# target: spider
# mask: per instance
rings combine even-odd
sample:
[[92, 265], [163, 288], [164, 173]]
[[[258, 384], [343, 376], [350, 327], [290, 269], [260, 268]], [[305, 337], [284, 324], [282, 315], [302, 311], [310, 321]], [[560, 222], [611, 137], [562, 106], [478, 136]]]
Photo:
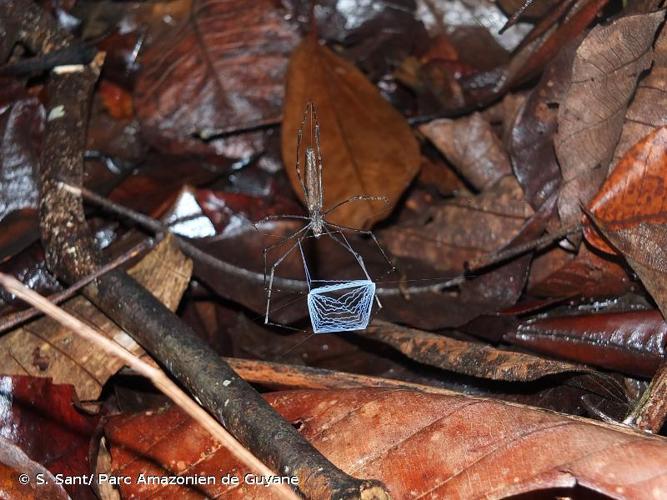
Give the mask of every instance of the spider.
[[[381, 196], [355, 195], [325, 210], [322, 174], [322, 160], [320, 144], [320, 128], [315, 105], [310, 101], [306, 106], [303, 119], [297, 134], [296, 173], [303, 192], [308, 215], [274, 215], [268, 216], [255, 223], [255, 227], [272, 220], [285, 219], [298, 219], [306, 221], [303, 227], [276, 243], [265, 248], [263, 252], [266, 299], [265, 324], [269, 324], [269, 317], [275, 272], [279, 265], [296, 249], [300, 248], [309, 287], [311, 282], [302, 247], [303, 240], [307, 238], [319, 239], [324, 234], [354, 256], [368, 280], [358, 280], [354, 282], [346, 282], [338, 280], [327, 280], [339, 284], [320, 288], [322, 289], [341, 288], [360, 283], [372, 284], [372, 294], [380, 309], [382, 306], [375, 292], [375, 286], [367, 272], [361, 255], [352, 248], [344, 232], [353, 232], [369, 236], [376, 245], [385, 261], [391, 268], [390, 272], [395, 270], [395, 268], [372, 231], [353, 228], [329, 222], [327, 216], [348, 203], [359, 201], [382, 201], [388, 203], [387, 197]], [[266, 279], [268, 269], [267, 256], [271, 250], [288, 242], [292, 243], [285, 253], [271, 265], [267, 287]], [[310, 143], [305, 149], [305, 170], [303, 178], [301, 171], [301, 147], [307, 122], [310, 126]], [[311, 294], [309, 292], [309, 308], [311, 312], [311, 319], [317, 334], [316, 322], [312, 316], [314, 312], [310, 307]], [[341, 328], [337, 330], [326, 331], [345, 331], [349, 328]], [[321, 302], [316, 308], [322, 306]]]

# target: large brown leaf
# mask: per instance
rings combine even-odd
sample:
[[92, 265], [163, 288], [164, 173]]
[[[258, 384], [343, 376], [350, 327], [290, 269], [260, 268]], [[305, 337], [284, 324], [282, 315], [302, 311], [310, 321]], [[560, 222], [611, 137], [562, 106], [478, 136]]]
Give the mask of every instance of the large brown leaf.
[[570, 297], [574, 296], [593, 297], [610, 297], [623, 295], [636, 287], [625, 269], [624, 263], [620, 257], [606, 255], [591, 249], [586, 245], [580, 245], [576, 254], [564, 250], [559, 247], [555, 246], [547, 252], [537, 256], [532, 262], [528, 284], [528, 292], [533, 295], [541, 297]]
[[561, 50], [557, 57], [547, 66], [539, 83], [532, 91], [517, 115], [509, 134], [509, 152], [511, 156], [513, 170], [525, 193], [526, 199], [534, 209], [538, 209], [557, 189], [561, 181], [560, 169], [553, 146], [553, 138], [558, 128], [558, 106], [563, 98], [568, 86], [571, 66], [580, 39], [573, 41]]
[[358, 228], [367, 228], [388, 214], [418, 171], [421, 160], [418, 144], [405, 120], [380, 94], [376, 87], [356, 68], [319, 43], [311, 34], [295, 50], [290, 58], [282, 128], [282, 155], [289, 177], [296, 192], [303, 200], [303, 193], [295, 169], [297, 131], [301, 123], [306, 103], [312, 100], [317, 107], [321, 130], [325, 208], [356, 195], [385, 196], [389, 203], [360, 201], [347, 204], [331, 214], [330, 219], [334, 222]]
[[[498, 498], [557, 487], [572, 488], [578, 485], [617, 498], [658, 498], [667, 494], [667, 442], [664, 438], [648, 436], [619, 426], [612, 426], [517, 405], [454, 395], [436, 395], [404, 390], [367, 389], [363, 390], [299, 391], [275, 393], [267, 396], [268, 401], [328, 458], [345, 471], [359, 477], [378, 478], [387, 485], [393, 498]], [[105, 428], [111, 447], [113, 473], [134, 476], [140, 472], [159, 475], [232, 475], [240, 478], [240, 486], [232, 487], [219, 484], [193, 487], [122, 485], [123, 496], [145, 497], [151, 494], [164, 498], [201, 498], [205, 495], [221, 498], [273, 498], [270, 488], [249, 486], [243, 480], [247, 470], [235, 461], [205, 432], [175, 408], [115, 418]]]
[[573, 65], [571, 84], [564, 101], [559, 110], [558, 123], [559, 129], [555, 142], [555, 146], [564, 181], [559, 198], [559, 215], [565, 224], [576, 222], [580, 215], [580, 205], [590, 200], [604, 180], [623, 126], [625, 111], [634, 92], [638, 77], [651, 63], [653, 42], [657, 28], [664, 20], [664, 10], [656, 13], [623, 17], [606, 26], [599, 26], [593, 29], [578, 48]]
[[135, 94], [136, 111], [145, 133], [154, 144], [171, 151], [185, 148], [196, 151], [201, 150], [205, 143], [192, 138], [198, 136], [205, 138], [222, 132], [243, 129], [279, 120], [282, 101], [287, 57], [297, 41], [295, 30], [284, 19], [283, 15], [270, 0], [243, 2], [229, 0], [193, 1], [189, 12], [180, 26], [166, 32], [150, 46], [141, 59], [143, 69], [138, 79]]
[[[597, 226], [608, 240], [625, 258], [638, 275], [664, 315], [667, 315], [667, 201], [665, 194], [667, 174], [667, 127], [661, 127], [650, 134], [628, 151], [605, 182], [600, 191], [591, 202], [589, 207]], [[601, 236], [589, 226], [584, 229], [586, 237], [590, 243], [605, 251], [613, 251]]]
[[[50, 379], [20, 376], [1, 376], [0, 381], [0, 403], [3, 409], [0, 419], [1, 435], [10, 442], [20, 447], [29, 457], [48, 469], [54, 474], [62, 474], [68, 476], [77, 476], [90, 473], [89, 452], [90, 441], [100, 417], [85, 414], [75, 407], [76, 398], [73, 386], [52, 384]], [[96, 498], [90, 486], [82, 484], [67, 484], [65, 489], [77, 500], [92, 500]], [[0, 498], [6, 498], [0, 494]]]
[[[14, 330], [0, 338], [0, 364], [3, 374], [27, 375], [53, 378], [54, 382], [73, 384], [80, 400], [94, 400], [98, 398], [105, 382], [123, 366], [123, 362], [98, 349], [91, 348], [91, 344], [49, 318], [41, 318]], [[189, 281], [192, 264], [180, 252], [170, 236], [130, 271], [131, 275], [171, 309], [175, 310]], [[83, 297], [76, 297], [65, 302], [64, 309], [96, 327], [105, 334], [136, 354], [143, 352], [138, 344], [96, 308], [93, 304]]]

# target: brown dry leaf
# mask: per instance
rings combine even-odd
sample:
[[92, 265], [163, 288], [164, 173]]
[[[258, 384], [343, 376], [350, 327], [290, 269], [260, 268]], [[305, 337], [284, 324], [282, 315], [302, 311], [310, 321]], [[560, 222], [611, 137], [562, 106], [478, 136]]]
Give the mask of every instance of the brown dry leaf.
[[[49, 318], [41, 318], [0, 337], [0, 364], [4, 375], [29, 375], [39, 377], [51, 377], [56, 384], [73, 384], [80, 400], [94, 400], [98, 398], [105, 382], [123, 366], [123, 362], [98, 349], [91, 348], [91, 344]], [[175, 310], [189, 282], [192, 265], [190, 260], [183, 256], [172, 237], [168, 236], [149, 254], [130, 270], [130, 274], [170, 309]], [[65, 310], [90, 324], [136, 354], [143, 352], [138, 344], [97, 309], [93, 304], [83, 297], [79, 296], [69, 300], [62, 306]]]
[[420, 126], [419, 129], [447, 158], [458, 170], [461, 175], [473, 185], [476, 189], [481, 191], [493, 184], [503, 177], [511, 173], [510, 160], [500, 140], [494, 132], [489, 122], [479, 113], [474, 113], [469, 116], [455, 120], [436, 120]]
[[144, 132], [152, 143], [170, 151], [186, 149], [196, 151], [204, 147], [204, 143], [192, 137], [207, 138], [220, 133], [249, 128], [279, 120], [284, 90], [284, 79], [288, 55], [298, 41], [295, 30], [270, 0], [262, 0], [251, 2], [234, 2], [229, 0], [193, 1], [189, 13], [179, 26], [162, 34], [144, 53], [141, 60], [143, 68], [139, 76], [135, 92], [136, 111]]
[[667, 125], [667, 113], [663, 112], [667, 109], [667, 27], [663, 26], [654, 46], [654, 63], [649, 74], [639, 82], [632, 102], [628, 108], [625, 117], [625, 122], [622, 133], [614, 154], [614, 165], [618, 163], [625, 153], [634, 145], [656, 128]]
[[[29, 458], [20, 447], [0, 436], [0, 498], [7, 499], [36, 500], [46, 499], [53, 500], [65, 500], [70, 498], [62, 486], [58, 485], [54, 476], [43, 466]], [[19, 481], [19, 475], [26, 474], [30, 480], [25, 484]], [[36, 479], [38, 475], [45, 481], [40, 485]]]
[[623, 295], [632, 289], [633, 285], [630, 277], [624, 268], [621, 258], [614, 259], [591, 250], [585, 245], [580, 245], [576, 254], [564, 250], [559, 247], [555, 247], [549, 251], [537, 257], [532, 261], [530, 275], [528, 281], [528, 292], [533, 295], [541, 297], [569, 297], [573, 296], [594, 297], [610, 297]]
[[[625, 257], [655, 301], [663, 314], [667, 316], [667, 198], [666, 194], [667, 164], [667, 127], [661, 127], [650, 134], [628, 151], [605, 182], [597, 195], [591, 202], [589, 208], [596, 225], [612, 245]], [[604, 251], [613, 251], [604, 240], [592, 227], [587, 226], [584, 233], [589, 242]]]
[[413, 224], [393, 227], [381, 232], [380, 237], [391, 253], [396, 256], [413, 258], [426, 262], [438, 270], [461, 270], [465, 262], [480, 258], [503, 247], [517, 235], [533, 211], [524, 199], [523, 192], [513, 176], [507, 176], [478, 196], [461, 196], [431, 210], [432, 220], [421, 226]]
[[535, 380], [550, 375], [562, 373], [587, 372], [592, 371], [584, 366], [542, 358], [529, 354], [498, 349], [482, 343], [459, 340], [444, 336], [404, 327], [376, 320], [365, 332], [371, 338], [390, 345], [397, 349], [411, 359], [427, 365], [471, 376], [494, 380], [517, 381], [523, 382]]
[[[438, 395], [404, 390], [356, 389], [328, 391], [292, 391], [269, 394], [266, 399], [330, 460], [346, 472], [358, 477], [379, 479], [386, 484], [393, 498], [499, 498], [551, 488], [572, 488], [578, 486], [617, 498], [660, 498], [667, 495], [667, 440], [615, 426], [518, 405], [457, 395]], [[141, 472], [150, 475], [188, 474], [240, 477], [241, 485], [234, 487], [219, 484], [196, 486], [121, 485], [122, 496], [142, 498], [152, 495], [163, 499], [202, 498], [273, 498], [270, 489], [248, 485], [243, 480], [247, 470], [235, 461], [203, 430], [182, 414], [179, 409], [173, 407], [163, 410], [113, 418], [105, 429], [111, 448], [113, 473], [134, 476]]]
[[558, 106], [562, 100], [569, 84], [572, 61], [582, 38], [578, 38], [562, 48], [556, 58], [548, 64], [538, 84], [532, 91], [517, 115], [509, 134], [509, 152], [511, 156], [513, 169], [518, 181], [524, 190], [527, 200], [534, 209], [538, 209], [559, 187], [561, 180], [561, 173], [553, 145], [553, 138], [558, 129]]
[[662, 23], [665, 13], [661, 11], [656, 13], [623, 17], [606, 26], [598, 26], [593, 29], [578, 48], [573, 65], [571, 84], [564, 101], [560, 107], [558, 119], [559, 130], [554, 142], [564, 181], [559, 198], [559, 212], [562, 222], [566, 225], [576, 222], [581, 215], [580, 206], [591, 199], [607, 175], [609, 165], [622, 130], [626, 109], [634, 92], [638, 77], [651, 63], [653, 42], [657, 28]]
[[388, 206], [382, 202], [357, 201], [345, 205], [331, 214], [329, 218], [333, 222], [357, 228], [367, 228], [387, 216], [418, 171], [421, 159], [418, 143], [406, 121], [380, 94], [376, 87], [355, 67], [318, 42], [311, 34], [294, 51], [290, 60], [282, 126], [282, 157], [294, 190], [303, 201], [302, 187], [295, 172], [297, 131], [302, 121], [306, 102], [313, 101], [317, 107], [321, 130], [325, 208], [357, 195], [382, 196], [387, 198]]

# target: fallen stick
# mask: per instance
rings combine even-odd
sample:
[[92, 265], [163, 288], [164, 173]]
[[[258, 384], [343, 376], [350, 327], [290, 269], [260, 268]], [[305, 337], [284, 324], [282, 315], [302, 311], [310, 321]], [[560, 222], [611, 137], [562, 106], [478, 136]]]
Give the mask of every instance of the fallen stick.
[[[120, 266], [140, 253], [151, 247], [153, 241], [145, 240], [140, 243], [110, 262], [97, 269], [94, 273], [88, 275], [70, 286], [64, 290], [53, 294], [48, 297], [49, 301], [54, 304], [59, 304], [71, 297], [82, 288], [109, 271]], [[29, 309], [4, 316], [0, 320], [0, 333], [16, 326], [35, 317], [40, 315], [41, 311], [35, 308], [29, 308]]]
[[[46, 315], [54, 319], [77, 335], [95, 344], [112, 356], [116, 357], [124, 361], [128, 366], [141, 375], [149, 379], [152, 383], [218, 440], [240, 461], [259, 474], [267, 476], [274, 476], [273, 472], [250, 452], [246, 449], [217, 422], [173, 382], [168, 378], [162, 370], [143, 361], [118, 344], [54, 304], [44, 297], [33, 291], [11, 276], [0, 273], [0, 285]], [[297, 495], [284, 484], [280, 484], [278, 490], [280, 497], [287, 499], [298, 499]]]

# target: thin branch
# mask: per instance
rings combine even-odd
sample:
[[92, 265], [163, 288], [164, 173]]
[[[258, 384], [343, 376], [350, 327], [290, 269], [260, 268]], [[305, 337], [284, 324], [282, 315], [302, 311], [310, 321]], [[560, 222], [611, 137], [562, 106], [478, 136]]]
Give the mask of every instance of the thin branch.
[[624, 421], [625, 424], [633, 426], [645, 431], [656, 433], [660, 432], [667, 419], [667, 362], [663, 362], [653, 377], [649, 386], [644, 392], [632, 411]]
[[[445, 289], [460, 285], [472, 277], [469, 273], [481, 271], [486, 268], [522, 255], [551, 243], [556, 240], [580, 230], [581, 226], [575, 225], [567, 227], [538, 239], [483, 257], [474, 262], [466, 272], [446, 280], [440, 281], [426, 285], [420, 285], [408, 287], [380, 287], [376, 288], [376, 294], [381, 297], [427, 293], [440, 293]], [[100, 207], [130, 220], [155, 233], [170, 232], [170, 228], [158, 220], [135, 211], [101, 196], [88, 189], [61, 182], [60, 186], [71, 193], [82, 197], [86, 200]], [[219, 270], [258, 285], [264, 286], [265, 280], [264, 274], [255, 272], [223, 261], [203, 251], [177, 235], [175, 236], [183, 253], [192, 258]], [[308, 291], [308, 284], [304, 281], [275, 277], [274, 286], [286, 291]]]
[[[118, 257], [72, 285], [65, 290], [55, 293], [48, 297], [49, 301], [54, 304], [59, 304], [71, 297], [81, 289], [96, 279], [123, 264], [137, 255], [152, 247], [154, 242], [150, 239], [146, 239]], [[7, 315], [1, 318], [0, 327], [0, 333], [16, 326], [43, 313], [39, 310], [32, 307], [26, 310]]]
[[535, 240], [530, 241], [526, 243], [510, 247], [493, 254], [482, 257], [470, 263], [470, 270], [475, 271], [509, 260], [534, 250], [539, 250], [551, 244], [555, 241], [580, 231], [582, 226], [578, 223], [561, 228], [555, 232], [546, 235]]
[[[167, 396], [203, 427], [240, 461], [259, 474], [271, 476], [275, 475], [271, 470], [246, 449], [203, 409], [173, 382], [166, 375], [162, 370], [143, 361], [112, 340], [54, 304], [44, 297], [33, 291], [11, 276], [0, 273], [0, 284], [6, 289], [84, 339], [93, 343], [112, 356], [119, 358], [135, 371], [148, 379]], [[282, 499], [298, 499], [297, 495], [282, 483], [277, 491]]]

